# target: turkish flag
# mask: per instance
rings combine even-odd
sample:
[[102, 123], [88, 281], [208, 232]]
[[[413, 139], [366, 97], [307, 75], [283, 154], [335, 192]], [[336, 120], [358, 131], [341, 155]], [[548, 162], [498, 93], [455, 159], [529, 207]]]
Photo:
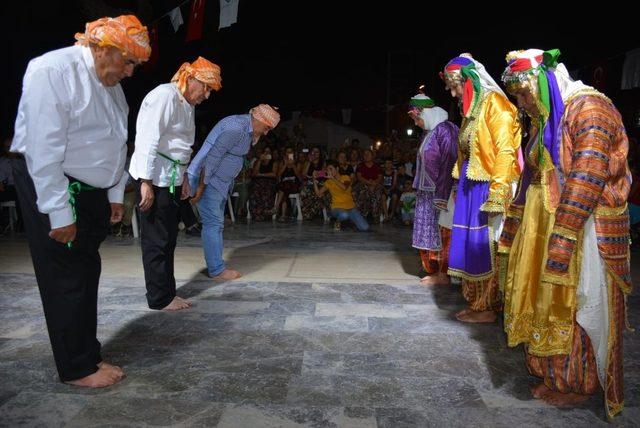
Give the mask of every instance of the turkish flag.
[[205, 0], [193, 0], [191, 4], [188, 21], [186, 40], [187, 42], [197, 40], [203, 37], [203, 32], [204, 19], [205, 7]]

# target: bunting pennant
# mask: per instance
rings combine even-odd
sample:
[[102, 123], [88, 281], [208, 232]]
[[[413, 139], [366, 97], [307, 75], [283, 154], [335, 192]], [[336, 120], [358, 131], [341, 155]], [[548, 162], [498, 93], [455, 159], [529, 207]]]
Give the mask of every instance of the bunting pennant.
[[237, 22], [237, 16], [238, 12], [239, 0], [220, 0], [220, 10], [219, 29], [229, 27], [233, 24]]
[[168, 15], [170, 19], [175, 32], [177, 32], [180, 26], [184, 23], [180, 8], [181, 7], [176, 7], [176, 8], [169, 12]]
[[204, 15], [205, 11], [205, 4], [206, 0], [192, 0], [187, 27], [187, 31], [186, 40], [187, 42], [201, 39], [203, 35]]

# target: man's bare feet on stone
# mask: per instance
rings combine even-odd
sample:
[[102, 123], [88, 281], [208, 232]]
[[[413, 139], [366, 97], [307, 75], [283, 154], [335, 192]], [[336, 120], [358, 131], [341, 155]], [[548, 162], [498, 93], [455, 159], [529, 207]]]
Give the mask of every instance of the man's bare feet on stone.
[[93, 388], [101, 388], [110, 386], [116, 384], [124, 378], [124, 374], [120, 375], [116, 371], [103, 367], [99, 367], [97, 372], [80, 379], [64, 382], [68, 384], [77, 386]]
[[466, 313], [455, 317], [460, 321], [470, 323], [492, 323], [496, 321], [497, 316], [494, 311], [480, 311], [478, 312], [474, 311], [470, 311]]
[[175, 296], [171, 303], [165, 307], [164, 306], [163, 310], [168, 311], [176, 311], [180, 310], [187, 309], [193, 305], [188, 301], [177, 296]]
[[212, 279], [217, 280], [232, 280], [240, 278], [242, 275], [240, 272], [232, 269], [225, 269], [219, 274], [215, 276], [211, 276]]
[[99, 363], [96, 365], [100, 368], [104, 368], [108, 370], [111, 370], [124, 377], [126, 375], [125, 374], [121, 367], [110, 364], [103, 361]]
[[438, 273], [433, 275], [431, 275], [425, 276], [425, 277], [421, 279], [420, 283], [426, 285], [446, 285], [450, 284], [450, 281], [449, 276], [441, 272]]

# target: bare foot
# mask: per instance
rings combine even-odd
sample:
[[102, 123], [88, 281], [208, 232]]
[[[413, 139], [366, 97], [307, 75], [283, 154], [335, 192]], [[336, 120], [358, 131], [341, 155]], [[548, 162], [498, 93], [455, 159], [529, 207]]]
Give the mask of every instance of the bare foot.
[[97, 372], [80, 379], [64, 382], [71, 385], [93, 388], [101, 388], [110, 386], [115, 384], [122, 380], [125, 376], [123, 372], [121, 375], [114, 371], [105, 367], [99, 367]]
[[242, 275], [240, 272], [232, 269], [226, 269], [219, 274], [215, 276], [211, 276], [212, 279], [217, 280], [232, 280], [240, 278]]
[[480, 311], [478, 312], [474, 311], [470, 311], [465, 314], [456, 317], [459, 321], [471, 323], [492, 323], [496, 321], [497, 316], [494, 311]]
[[126, 375], [125, 374], [121, 367], [110, 364], [103, 361], [99, 363], [96, 365], [100, 368], [104, 368], [107, 370], [111, 370], [124, 377]]
[[551, 390], [542, 383], [542, 387], [539, 385], [531, 390], [534, 397], [542, 400], [548, 404], [558, 407], [573, 407], [589, 399], [589, 396], [575, 393], [563, 393]]
[[188, 301], [177, 296], [175, 296], [171, 303], [164, 307], [163, 310], [168, 311], [176, 311], [186, 309], [192, 306], [192, 304]]
[[541, 399], [544, 394], [549, 391], [550, 391], [548, 387], [543, 382], [531, 388], [531, 392], [533, 397], [539, 399]]
[[450, 282], [449, 278], [446, 274], [439, 272], [438, 274], [426, 276], [420, 280], [421, 284], [428, 285], [446, 285], [450, 284]]
[[455, 317], [459, 319], [460, 317], [464, 316], [470, 312], [471, 312], [471, 309], [467, 308], [460, 311], [455, 314]]

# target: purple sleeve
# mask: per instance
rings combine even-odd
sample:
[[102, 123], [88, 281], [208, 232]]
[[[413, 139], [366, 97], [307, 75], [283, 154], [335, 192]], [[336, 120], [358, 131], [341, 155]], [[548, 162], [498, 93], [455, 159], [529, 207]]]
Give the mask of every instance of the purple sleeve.
[[439, 203], [446, 207], [453, 184], [453, 178], [451, 172], [457, 159], [457, 150], [458, 128], [455, 124], [447, 121], [436, 128], [437, 133], [437, 144], [440, 156], [437, 163], [437, 168], [433, 172], [437, 171], [437, 176], [435, 177], [435, 188], [434, 203]]
[[[422, 170], [422, 174], [426, 174], [430, 180], [429, 187], [431, 187], [431, 182], [435, 188], [433, 189], [437, 194], [437, 182], [439, 170], [439, 165], [441, 156], [440, 149], [440, 143], [438, 127], [432, 131], [432, 133], [429, 137], [429, 141], [425, 145], [422, 155], [423, 165]], [[425, 183], [425, 177], [423, 177], [421, 182]]]

